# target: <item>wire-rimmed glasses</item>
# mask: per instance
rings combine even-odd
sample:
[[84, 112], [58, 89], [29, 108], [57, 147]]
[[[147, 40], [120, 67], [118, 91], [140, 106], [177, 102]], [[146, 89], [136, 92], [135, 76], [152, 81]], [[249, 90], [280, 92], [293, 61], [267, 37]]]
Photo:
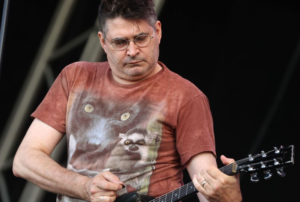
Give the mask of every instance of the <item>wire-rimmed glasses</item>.
[[133, 41], [135, 44], [137, 46], [141, 48], [148, 46], [150, 44], [152, 37], [153, 39], [153, 34], [152, 36], [146, 35], [139, 35], [134, 38], [135, 39], [129, 40], [122, 38], [113, 39], [112, 42], [108, 41], [109, 40], [105, 37], [108, 42], [117, 50], [125, 50], [129, 46], [129, 42]]

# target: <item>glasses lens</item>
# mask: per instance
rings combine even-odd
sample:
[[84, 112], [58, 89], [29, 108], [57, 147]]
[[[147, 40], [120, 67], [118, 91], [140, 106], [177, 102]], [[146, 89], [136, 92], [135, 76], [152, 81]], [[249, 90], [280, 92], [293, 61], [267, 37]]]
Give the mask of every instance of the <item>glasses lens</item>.
[[149, 45], [151, 38], [148, 36], [142, 35], [135, 38], [135, 44], [140, 47], [144, 47], [148, 45]]
[[116, 39], [112, 41], [112, 44], [114, 47], [115, 48], [118, 50], [125, 49], [127, 46], [127, 41], [124, 39]]

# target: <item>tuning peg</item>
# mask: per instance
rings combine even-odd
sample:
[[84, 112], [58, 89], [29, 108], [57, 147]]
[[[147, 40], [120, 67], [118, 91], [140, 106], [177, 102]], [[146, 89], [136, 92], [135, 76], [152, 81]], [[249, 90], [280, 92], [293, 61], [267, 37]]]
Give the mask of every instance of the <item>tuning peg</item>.
[[[264, 179], [267, 180], [271, 178], [272, 176], [272, 174], [270, 170], [265, 170], [264, 173]], [[260, 162], [261, 166], [261, 168], [266, 168], [266, 164], [265, 166], [264, 162]]]
[[280, 151], [277, 147], [274, 147], [275, 152], [277, 155]]
[[252, 176], [250, 178], [251, 182], [259, 182], [259, 178], [257, 173], [253, 173], [249, 175]]
[[261, 166], [261, 168], [266, 168], [266, 164], [265, 166], [264, 162], [260, 162]]
[[253, 161], [254, 160], [251, 154], [247, 155], [249, 156], [249, 161]]
[[274, 161], [274, 165], [279, 165], [279, 161], [278, 163], [277, 159], [274, 158], [273, 161]]
[[272, 173], [270, 170], [266, 170], [262, 173], [264, 173], [264, 179], [267, 180], [271, 178], [273, 174]]
[[285, 177], [286, 175], [284, 171], [283, 172], [283, 167], [279, 167], [281, 168], [277, 168], [277, 174], [281, 177]]

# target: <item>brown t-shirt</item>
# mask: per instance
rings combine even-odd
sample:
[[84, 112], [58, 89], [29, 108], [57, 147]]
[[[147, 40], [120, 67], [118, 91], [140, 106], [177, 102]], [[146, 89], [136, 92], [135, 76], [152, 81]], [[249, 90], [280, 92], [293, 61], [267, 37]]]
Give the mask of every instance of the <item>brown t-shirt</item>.
[[[201, 91], [190, 82], [168, 69], [164, 64], [160, 63], [162, 70], [153, 76], [137, 83], [128, 85], [119, 84], [113, 78], [108, 62], [100, 63], [78, 62], [70, 65], [63, 69], [43, 101], [32, 115], [47, 124], [59, 131], [66, 134], [68, 143], [68, 169], [92, 177], [103, 170], [109, 168], [111, 172], [117, 175], [127, 187], [117, 193], [121, 194], [132, 191], [157, 197], [175, 189], [182, 185], [182, 171], [190, 158], [202, 152], [211, 152], [215, 155], [215, 144], [212, 118], [207, 98]], [[60, 196], [58, 201], [64, 201], [65, 196]]]

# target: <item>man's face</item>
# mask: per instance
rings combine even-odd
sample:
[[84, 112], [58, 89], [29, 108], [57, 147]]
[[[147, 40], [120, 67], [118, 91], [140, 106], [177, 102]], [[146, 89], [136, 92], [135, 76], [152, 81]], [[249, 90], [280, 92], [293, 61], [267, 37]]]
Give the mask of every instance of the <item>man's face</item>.
[[[137, 82], [153, 75], [158, 72], [161, 68], [157, 62], [159, 54], [159, 46], [161, 38], [161, 24], [158, 20], [155, 25], [155, 29], [145, 20], [128, 20], [118, 17], [119, 18], [109, 19], [106, 22], [106, 28], [107, 32], [105, 37], [102, 32], [98, 33], [101, 45], [106, 52], [108, 61], [114, 78], [118, 82], [127, 84]], [[117, 39], [121, 38], [129, 40], [132, 40], [141, 35], [148, 35], [151, 37], [153, 36], [149, 45], [145, 47], [139, 47], [132, 41], [129, 42], [129, 46], [124, 50], [117, 50], [108, 42], [112, 42]]]

